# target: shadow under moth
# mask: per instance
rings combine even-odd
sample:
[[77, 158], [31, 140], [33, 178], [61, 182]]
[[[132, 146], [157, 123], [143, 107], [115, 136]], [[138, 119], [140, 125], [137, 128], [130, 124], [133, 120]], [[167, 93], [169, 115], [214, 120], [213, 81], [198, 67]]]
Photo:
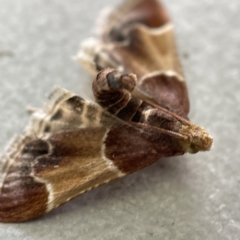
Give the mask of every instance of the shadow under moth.
[[195, 153], [199, 151], [208, 151], [211, 147], [213, 141], [204, 128], [195, 125], [188, 120], [189, 102], [184, 76], [177, 55], [172, 24], [162, 4], [156, 0], [128, 0], [117, 8], [104, 15], [97, 38], [84, 41], [77, 58], [88, 70], [95, 75], [92, 87], [96, 103], [85, 100], [77, 95], [64, 89], [57, 87], [53, 90], [43, 108], [34, 112], [24, 133], [13, 140], [1, 158], [2, 171], [0, 175], [0, 222], [21, 222], [40, 216], [83, 193], [102, 184], [134, 172], [151, 164], [163, 157], [182, 155], [186, 152]]

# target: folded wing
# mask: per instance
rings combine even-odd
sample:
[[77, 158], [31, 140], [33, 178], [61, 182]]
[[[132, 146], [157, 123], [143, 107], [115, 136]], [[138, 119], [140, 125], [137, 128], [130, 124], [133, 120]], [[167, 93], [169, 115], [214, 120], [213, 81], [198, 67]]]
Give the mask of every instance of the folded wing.
[[9, 147], [1, 159], [4, 164], [3, 171], [0, 175], [1, 182], [0, 189], [0, 222], [20, 222], [37, 217], [49, 211], [83, 193], [97, 186], [138, 170], [156, 161], [161, 157], [183, 154], [182, 146], [175, 140], [165, 134], [157, 133], [147, 127], [143, 128], [130, 124], [103, 110], [100, 106], [85, 100], [61, 88], [54, 90], [44, 108], [34, 113], [25, 134], [17, 138]]
[[93, 72], [101, 70], [109, 67], [117, 69], [123, 72], [131, 73], [136, 73], [138, 81], [135, 95], [141, 98], [159, 105], [185, 118], [186, 118], [189, 111], [189, 101], [185, 82], [180, 62], [177, 55], [177, 51], [174, 37], [173, 26], [164, 8], [160, 2], [156, 0], [133, 0], [125, 2], [120, 6], [111, 12], [105, 18], [104, 25], [101, 26], [102, 32], [97, 40], [86, 40], [82, 45], [82, 49], [78, 56], [81, 63]]

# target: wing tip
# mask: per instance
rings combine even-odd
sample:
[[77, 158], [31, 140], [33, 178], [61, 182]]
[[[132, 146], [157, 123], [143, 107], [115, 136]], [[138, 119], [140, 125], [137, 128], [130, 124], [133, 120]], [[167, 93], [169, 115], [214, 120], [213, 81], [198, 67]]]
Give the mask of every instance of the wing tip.
[[[11, 181], [10, 184], [3, 183], [2, 191], [0, 194], [0, 222], [8, 223], [13, 222], [22, 222], [38, 217], [42, 215], [46, 212], [47, 206], [48, 193], [44, 184], [33, 182], [33, 186], [29, 188], [22, 189], [22, 186], [15, 185], [14, 181]], [[25, 184], [20, 179], [18, 184]], [[10, 185], [9, 186], [4, 185]]]

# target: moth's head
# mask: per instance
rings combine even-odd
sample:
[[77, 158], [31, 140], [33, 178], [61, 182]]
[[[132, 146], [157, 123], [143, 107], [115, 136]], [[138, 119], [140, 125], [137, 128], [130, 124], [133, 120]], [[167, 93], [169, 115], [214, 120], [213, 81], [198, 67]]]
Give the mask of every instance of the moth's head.
[[184, 147], [185, 147], [187, 152], [192, 153], [196, 153], [200, 151], [209, 151], [211, 147], [213, 142], [213, 138], [208, 134], [204, 128], [193, 124], [189, 126], [183, 125], [179, 132], [185, 136], [186, 136], [186, 141], [183, 142]]

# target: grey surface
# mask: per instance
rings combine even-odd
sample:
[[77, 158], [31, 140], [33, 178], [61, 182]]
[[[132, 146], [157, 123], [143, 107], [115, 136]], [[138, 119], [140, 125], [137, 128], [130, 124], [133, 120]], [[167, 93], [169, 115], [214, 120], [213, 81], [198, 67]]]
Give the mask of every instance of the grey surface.
[[[182, 0], [169, 0], [165, 2], [175, 23], [180, 56], [183, 64], [189, 89], [191, 105], [190, 119], [194, 122], [207, 128], [214, 138], [214, 146], [211, 152], [166, 159], [161, 160], [151, 166], [133, 174], [100, 187], [85, 194], [66, 204], [41, 218], [21, 224], [0, 224], [0, 239], [20, 239], [24, 240], [41, 239], [98, 239], [188, 239], [240, 239], [240, 173], [239, 123], [240, 111], [240, 4], [239, 0], [204, 0], [200, 1]], [[55, 83], [86, 97], [90, 95], [90, 82], [87, 74], [70, 58], [77, 52], [80, 41], [89, 36], [95, 19], [102, 6], [113, 5], [117, 1], [103, 0], [51, 0], [0, 0], [0, 112], [0, 123], [1, 129], [0, 148], [1, 152], [14, 134], [20, 133], [29, 120], [24, 107], [31, 105], [40, 107]]]

